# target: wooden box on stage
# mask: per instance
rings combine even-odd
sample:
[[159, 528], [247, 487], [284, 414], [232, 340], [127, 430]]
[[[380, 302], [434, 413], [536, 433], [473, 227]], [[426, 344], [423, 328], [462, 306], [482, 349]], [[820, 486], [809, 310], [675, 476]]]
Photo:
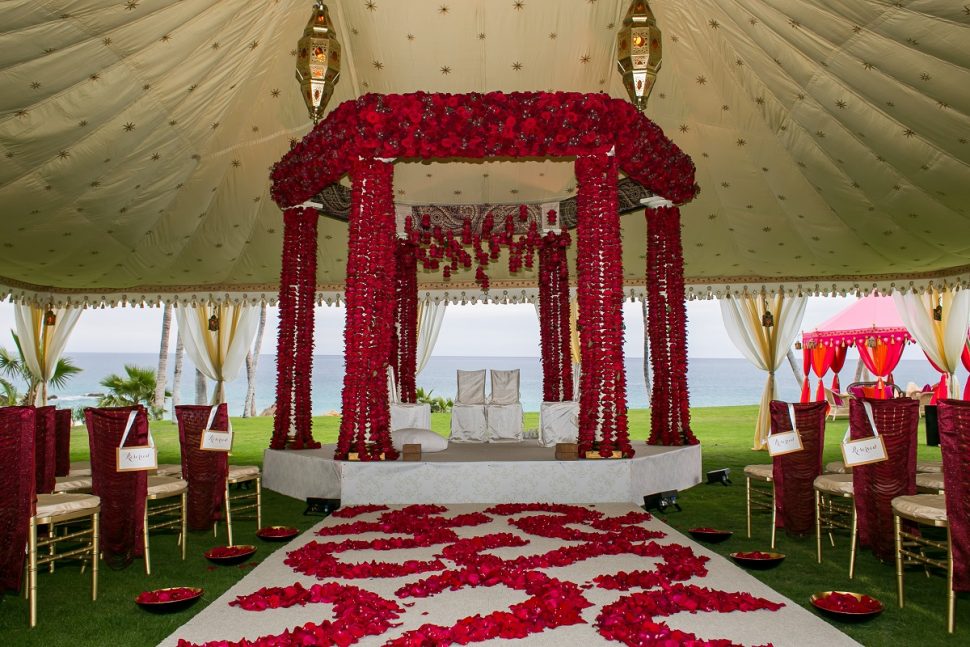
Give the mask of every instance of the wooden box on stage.
[[578, 443], [557, 443], [555, 447], [555, 456], [556, 460], [578, 460]]
[[421, 461], [421, 444], [403, 444], [402, 459], [404, 461]]

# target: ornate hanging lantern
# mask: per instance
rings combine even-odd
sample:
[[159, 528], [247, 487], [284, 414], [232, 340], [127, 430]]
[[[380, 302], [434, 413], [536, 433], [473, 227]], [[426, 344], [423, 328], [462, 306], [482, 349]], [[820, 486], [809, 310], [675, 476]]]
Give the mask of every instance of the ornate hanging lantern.
[[662, 60], [662, 31], [657, 27], [655, 18], [646, 0], [634, 0], [630, 5], [617, 36], [617, 62], [623, 81], [631, 100], [641, 111], [646, 109], [649, 96], [653, 88]]
[[871, 336], [866, 339], [866, 346], [869, 348], [876, 348], [878, 344], [878, 341], [876, 337], [872, 336]]
[[800, 341], [796, 341], [794, 345], [796, 351], [797, 350], [802, 350], [803, 346], [801, 342]]
[[942, 321], [943, 311], [942, 304], [938, 304], [932, 311], [934, 321]]
[[326, 5], [315, 1], [312, 14], [297, 47], [296, 78], [300, 82], [302, 94], [312, 120], [316, 124], [321, 118], [340, 75], [340, 44], [337, 40], [335, 30]]
[[217, 332], [220, 328], [220, 324], [219, 319], [214, 313], [208, 320], [208, 330], [211, 332]]
[[763, 327], [770, 328], [774, 326], [774, 319], [773, 315], [770, 310], [765, 310], [762, 316], [761, 322]]
[[43, 317], [43, 324], [48, 327], [55, 326], [57, 317], [52, 308], [52, 306], [49, 306]]

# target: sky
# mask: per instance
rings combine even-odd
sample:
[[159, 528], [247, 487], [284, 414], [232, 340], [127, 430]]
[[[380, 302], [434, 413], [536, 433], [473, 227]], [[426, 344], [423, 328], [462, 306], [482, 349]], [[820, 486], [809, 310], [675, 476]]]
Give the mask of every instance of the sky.
[[[446, 356], [480, 356], [513, 357], [539, 355], [539, 328], [534, 305], [479, 305], [448, 306], [434, 354]], [[161, 327], [161, 309], [146, 307], [87, 309], [82, 315], [67, 345], [66, 353], [97, 352], [119, 352], [158, 353]], [[690, 357], [707, 358], [742, 358], [730, 341], [723, 326], [718, 302], [714, 300], [688, 301], [688, 352]], [[315, 322], [315, 354], [341, 355], [344, 308], [322, 306], [317, 308]], [[855, 297], [810, 297], [801, 329], [809, 331], [852, 303]], [[643, 325], [640, 303], [624, 304], [625, 338], [625, 356], [643, 357]], [[4, 301], [0, 306], [0, 346], [12, 347], [12, 340], [6, 331], [14, 328], [13, 305]], [[262, 354], [273, 354], [275, 349], [277, 310], [270, 307]], [[916, 345], [907, 346], [904, 359], [918, 359], [923, 356]], [[174, 322], [170, 349], [174, 351]]]

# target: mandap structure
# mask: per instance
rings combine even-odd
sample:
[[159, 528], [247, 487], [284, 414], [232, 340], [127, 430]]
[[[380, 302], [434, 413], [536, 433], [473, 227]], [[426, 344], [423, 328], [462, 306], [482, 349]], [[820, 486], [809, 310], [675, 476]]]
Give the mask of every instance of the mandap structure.
[[538, 251], [538, 281], [545, 399], [562, 401], [572, 392], [569, 356], [569, 285], [565, 251], [572, 237], [558, 226], [558, 212], [538, 213], [538, 222], [551, 229], [540, 237], [537, 220], [530, 220], [527, 205], [498, 219], [491, 210], [473, 230], [471, 218], [458, 219], [452, 227], [432, 226], [430, 215], [405, 216], [400, 239], [392, 196], [395, 159], [576, 158], [576, 287], [582, 372], [578, 439], [580, 456], [633, 456], [627, 425], [622, 343], [623, 268], [617, 191], [619, 171], [661, 199], [647, 213], [648, 330], [653, 350], [652, 442], [667, 444], [696, 443], [690, 428], [686, 378], [686, 324], [679, 205], [697, 194], [692, 161], [629, 102], [595, 93], [498, 93], [457, 95], [447, 94], [367, 95], [339, 106], [273, 168], [273, 196], [284, 210], [285, 228], [281, 279], [277, 414], [272, 447], [283, 448], [294, 431], [293, 448], [315, 447], [310, 428], [310, 370], [316, 249], [316, 209], [300, 205], [349, 173], [352, 180], [346, 282], [345, 371], [340, 432], [335, 457], [343, 460], [354, 454], [362, 460], [395, 459], [389, 428], [387, 368], [393, 366], [405, 398], [413, 398], [418, 263], [443, 275], [475, 265], [478, 285], [488, 291], [487, 269], [505, 249], [510, 272], [533, 265]]

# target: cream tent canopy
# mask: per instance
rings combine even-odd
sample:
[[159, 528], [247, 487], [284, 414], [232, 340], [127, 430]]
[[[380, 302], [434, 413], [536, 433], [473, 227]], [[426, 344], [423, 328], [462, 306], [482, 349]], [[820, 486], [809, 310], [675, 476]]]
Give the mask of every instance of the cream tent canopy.
[[[0, 213], [3, 217], [0, 292], [36, 302], [201, 301], [273, 298], [279, 274], [282, 216], [268, 196], [268, 170], [311, 126], [294, 77], [295, 45], [309, 16], [310, 1], [188, 0], [11, 0], [0, 7]], [[646, 114], [696, 160], [701, 196], [683, 210], [688, 290], [696, 294], [783, 289], [808, 293], [970, 284], [970, 8], [952, 0], [822, 0], [810, 4], [793, 0], [654, 0], [652, 6], [664, 35], [664, 64]], [[536, 90], [600, 91], [626, 98], [615, 62], [615, 35], [628, 0], [329, 0], [344, 55], [342, 77], [329, 106], [369, 92]], [[400, 205], [559, 202], [575, 196], [572, 164], [561, 162], [397, 164], [395, 188]], [[323, 299], [340, 295], [345, 269], [346, 225], [329, 205], [320, 222], [318, 291]], [[645, 221], [639, 212], [623, 216], [625, 280], [632, 295], [644, 285]], [[490, 269], [493, 297], [528, 294], [535, 278], [526, 272], [512, 276], [494, 264]], [[476, 293], [469, 276], [421, 275], [421, 292]]]

